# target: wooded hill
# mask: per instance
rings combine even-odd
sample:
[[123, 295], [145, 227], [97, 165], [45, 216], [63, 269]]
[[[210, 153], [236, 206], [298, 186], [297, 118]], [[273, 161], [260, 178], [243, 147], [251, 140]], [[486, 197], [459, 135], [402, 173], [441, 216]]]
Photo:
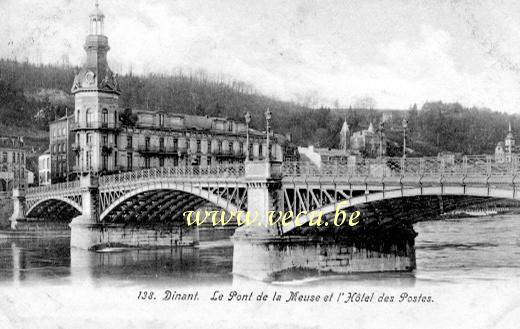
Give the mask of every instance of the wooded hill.
[[[371, 121], [376, 129], [384, 111], [392, 114], [385, 124], [385, 134], [389, 140], [389, 155], [400, 155], [402, 142], [401, 120], [408, 117], [409, 125], [407, 146], [415, 150], [417, 155], [435, 155], [441, 151], [460, 152], [466, 154], [477, 154], [492, 153], [497, 142], [504, 139], [510, 121], [514, 130], [518, 127], [518, 136], [520, 140], [520, 121], [518, 117], [480, 108], [466, 108], [458, 104], [447, 104], [440, 102], [425, 103], [420, 110], [415, 106], [403, 111], [378, 110], [357, 108], [353, 109], [310, 108], [291, 102], [280, 101], [257, 93], [251, 86], [238, 81], [211, 79], [202, 71], [195, 74], [178, 72], [174, 74], [151, 74], [144, 76], [128, 74], [119, 77], [122, 94], [119, 101], [122, 108], [162, 110], [180, 113], [229, 117], [240, 121], [248, 110], [252, 116], [252, 126], [263, 131], [265, 110], [268, 106], [273, 114], [272, 124], [275, 131], [282, 134], [290, 133], [295, 143], [299, 145], [313, 145], [323, 147], [336, 147], [339, 142], [339, 131], [346, 116], [352, 131], [366, 129]], [[0, 60], [0, 123], [4, 134], [31, 136], [32, 141], [40, 147], [45, 147], [47, 135], [48, 121], [65, 114], [65, 108], [73, 109], [73, 100], [70, 91], [76, 68], [68, 66], [48, 65], [37, 65], [9, 60]]]

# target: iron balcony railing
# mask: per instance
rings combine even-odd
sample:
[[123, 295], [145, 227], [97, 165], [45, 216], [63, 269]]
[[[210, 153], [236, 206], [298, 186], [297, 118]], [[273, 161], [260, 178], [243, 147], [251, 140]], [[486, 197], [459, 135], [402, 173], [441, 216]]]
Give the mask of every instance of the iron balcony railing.
[[117, 124], [113, 122], [94, 121], [92, 122], [74, 122], [70, 124], [70, 129], [72, 130], [85, 129], [120, 129], [120, 128]]
[[138, 145], [137, 150], [141, 153], [152, 153], [182, 155], [187, 153], [187, 148], [185, 147], [161, 146], [159, 145], [151, 145], [142, 144]]

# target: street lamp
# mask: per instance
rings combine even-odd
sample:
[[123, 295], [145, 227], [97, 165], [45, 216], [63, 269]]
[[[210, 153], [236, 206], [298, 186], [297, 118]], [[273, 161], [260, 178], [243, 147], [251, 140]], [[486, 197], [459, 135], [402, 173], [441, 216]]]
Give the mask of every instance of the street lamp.
[[269, 108], [268, 107], [265, 113], [266, 121], [266, 128], [267, 138], [266, 142], [267, 152], [267, 159], [269, 162], [270, 158], [270, 122], [272, 114]]
[[251, 116], [249, 112], [248, 111], [245, 115], [246, 129], [246, 161], [249, 161], [250, 157], [249, 148], [249, 125], [251, 121]]
[[408, 120], [404, 119], [402, 120], [403, 136], [403, 159], [407, 158], [406, 157], [406, 130], [408, 126]]
[[379, 149], [379, 153], [381, 160], [383, 157], [383, 138], [384, 122], [380, 122], [379, 125], [380, 142]]

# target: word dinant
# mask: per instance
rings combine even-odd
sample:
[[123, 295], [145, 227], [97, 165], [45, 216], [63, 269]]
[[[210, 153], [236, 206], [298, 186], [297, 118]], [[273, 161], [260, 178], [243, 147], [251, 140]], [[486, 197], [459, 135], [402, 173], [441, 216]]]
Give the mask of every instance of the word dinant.
[[[199, 210], [195, 211], [185, 211], [182, 216], [186, 218], [187, 226], [198, 226], [202, 225], [210, 220], [213, 226], [225, 226], [231, 223], [235, 225], [234, 218], [238, 226], [248, 226], [253, 225], [262, 226], [263, 222], [258, 211], [252, 213], [248, 211], [231, 211], [227, 212], [222, 210], [204, 211]], [[328, 226], [329, 222], [323, 218], [325, 214], [321, 211], [314, 211], [308, 212], [304, 210], [296, 214], [292, 211], [282, 212], [284, 211], [268, 211], [266, 215], [268, 220], [267, 226], [276, 226], [281, 225], [282, 227], [291, 226], [298, 227], [307, 224], [310, 226]], [[343, 205], [347, 205], [347, 201], [342, 201], [336, 206], [335, 215], [333, 221], [333, 226], [341, 226], [347, 224], [352, 227], [357, 225], [359, 222], [360, 211], [354, 211], [348, 216], [346, 211], [340, 209]], [[302, 222], [300, 218], [305, 217], [307, 220]]]

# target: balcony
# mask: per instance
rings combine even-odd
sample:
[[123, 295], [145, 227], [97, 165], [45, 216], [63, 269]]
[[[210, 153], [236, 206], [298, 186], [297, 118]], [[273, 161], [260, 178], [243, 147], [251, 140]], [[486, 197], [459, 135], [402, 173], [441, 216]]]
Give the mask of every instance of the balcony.
[[77, 173], [95, 172], [96, 170], [95, 171], [94, 167], [80, 166], [74, 165], [72, 168], [72, 172]]
[[114, 145], [111, 143], [107, 143], [109, 144], [102, 145], [102, 153], [104, 154], [108, 154], [112, 153], [113, 149], [114, 149]]
[[217, 157], [236, 158], [241, 158], [245, 157], [245, 153], [239, 150], [229, 149], [225, 150], [224, 149], [220, 150], [212, 150], [211, 154], [217, 156]]
[[98, 121], [93, 121], [95, 122], [75, 122], [71, 123], [70, 127], [71, 131], [82, 130], [120, 130], [121, 128], [117, 126], [114, 122], [110, 122], [110, 123]]
[[187, 149], [185, 148], [166, 147], [166, 146], [161, 147], [158, 145], [152, 145], [140, 144], [137, 149], [141, 154], [146, 155], [155, 155], [172, 156], [176, 155], [179, 156], [187, 154]]

